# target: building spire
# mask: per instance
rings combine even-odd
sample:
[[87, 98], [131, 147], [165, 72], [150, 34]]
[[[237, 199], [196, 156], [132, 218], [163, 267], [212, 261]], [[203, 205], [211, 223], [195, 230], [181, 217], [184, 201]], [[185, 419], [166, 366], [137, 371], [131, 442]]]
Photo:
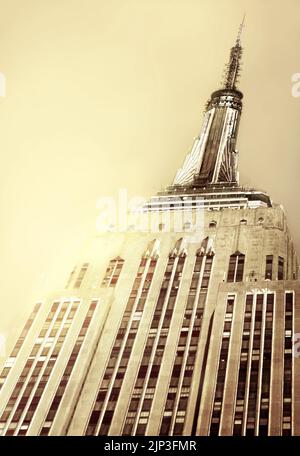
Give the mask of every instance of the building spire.
[[236, 42], [240, 42], [241, 35], [244, 27], [245, 27], [245, 15], [246, 17], [245, 12], [243, 18], [243, 19], [239, 27], [237, 38]]
[[238, 171], [236, 143], [242, 108], [242, 100], [243, 96], [242, 92], [237, 89], [237, 84], [240, 72], [242, 51], [241, 40], [241, 34], [244, 26], [245, 15], [241, 24], [240, 24], [235, 44], [231, 49], [229, 62], [226, 67], [225, 75], [221, 89], [213, 92], [206, 106], [202, 128], [192, 147], [191, 151], [187, 156], [182, 167], [178, 171], [173, 182], [173, 186], [184, 186], [203, 187], [219, 185], [229, 185], [233, 186], [238, 185]]
[[223, 84], [224, 88], [231, 90], [236, 90], [238, 81], [240, 75], [241, 63], [242, 52], [243, 50], [241, 44], [241, 37], [242, 31], [245, 25], [245, 14], [242, 21], [239, 27], [237, 38], [235, 44], [231, 49], [230, 55], [229, 62], [226, 66], [224, 79]]

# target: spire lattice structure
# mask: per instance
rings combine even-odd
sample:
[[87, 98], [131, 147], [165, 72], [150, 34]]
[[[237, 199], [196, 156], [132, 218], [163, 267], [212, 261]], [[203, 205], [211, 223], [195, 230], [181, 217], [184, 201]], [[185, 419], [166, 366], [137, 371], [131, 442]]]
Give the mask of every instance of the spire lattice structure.
[[182, 168], [178, 170], [172, 186], [189, 186], [206, 187], [209, 185], [224, 184], [238, 185], [237, 152], [235, 147], [237, 138], [239, 123], [242, 110], [242, 101], [243, 95], [241, 91], [237, 90], [237, 85], [240, 74], [242, 53], [241, 36], [244, 25], [244, 18], [239, 28], [235, 44], [232, 48], [230, 54], [229, 62], [226, 67], [222, 88], [213, 93], [206, 106], [202, 128], [194, 143], [191, 151], [187, 156]]
[[244, 27], [245, 15], [241, 24], [240, 25], [235, 45], [231, 49], [230, 55], [229, 62], [226, 66], [225, 74], [224, 79], [224, 88], [232, 90], [236, 90], [240, 74], [241, 66], [241, 59], [243, 51], [241, 44], [241, 34]]

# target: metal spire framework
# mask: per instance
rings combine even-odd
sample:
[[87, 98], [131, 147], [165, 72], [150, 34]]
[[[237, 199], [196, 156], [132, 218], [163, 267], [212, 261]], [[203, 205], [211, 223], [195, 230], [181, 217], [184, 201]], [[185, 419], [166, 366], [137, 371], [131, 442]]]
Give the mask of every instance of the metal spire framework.
[[202, 127], [200, 133], [196, 138], [190, 152], [186, 157], [182, 167], [178, 171], [172, 184], [152, 198], [142, 209], [146, 211], [164, 211], [170, 208], [174, 210], [184, 207], [189, 209], [206, 207], [213, 211], [228, 207], [237, 209], [262, 207], [272, 207], [272, 202], [268, 194], [262, 191], [243, 187], [239, 185], [238, 159], [238, 152], [236, 148], [237, 137], [242, 108], [243, 93], [237, 89], [238, 80], [240, 75], [242, 51], [241, 35], [245, 22], [245, 15], [240, 25], [235, 43], [231, 50], [229, 61], [226, 67], [221, 89], [212, 93], [206, 107]]
[[241, 43], [241, 35], [244, 25], [245, 16], [239, 27], [238, 33], [235, 44], [231, 49], [229, 61], [226, 67], [223, 81], [222, 88], [214, 92], [207, 104], [202, 128], [194, 143], [191, 151], [187, 156], [182, 168], [178, 170], [172, 186], [177, 186], [196, 185], [202, 187], [212, 184], [221, 183], [227, 183], [238, 184], [237, 158], [237, 152], [235, 148], [242, 106], [242, 102], [243, 94], [237, 88], [241, 67], [242, 48]]
[[235, 45], [231, 49], [229, 62], [226, 66], [224, 81], [224, 88], [228, 89], [235, 90], [239, 79], [241, 67], [241, 59], [243, 50], [241, 44], [241, 37], [242, 31], [245, 25], [245, 14], [243, 20], [239, 27], [238, 33]]

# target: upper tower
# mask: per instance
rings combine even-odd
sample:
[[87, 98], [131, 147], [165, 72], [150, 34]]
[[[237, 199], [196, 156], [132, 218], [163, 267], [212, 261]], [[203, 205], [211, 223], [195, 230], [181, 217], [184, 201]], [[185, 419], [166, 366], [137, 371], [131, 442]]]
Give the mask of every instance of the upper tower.
[[243, 93], [236, 89], [240, 73], [242, 51], [241, 40], [241, 33], [244, 26], [244, 19], [239, 28], [238, 35], [235, 44], [232, 48], [230, 54], [229, 61], [226, 66], [222, 88], [212, 93], [211, 97], [207, 103], [204, 118], [203, 125], [199, 135], [194, 142], [191, 152], [187, 155], [182, 168], [178, 170], [173, 185], [185, 186], [190, 185], [200, 187], [205, 187], [211, 184], [225, 183], [238, 186], [237, 156], [236, 143], [238, 130], [242, 107], [242, 103]]
[[268, 194], [260, 190], [239, 186], [239, 179], [236, 144], [239, 125], [242, 109], [243, 93], [237, 89], [238, 80], [240, 75], [242, 51], [241, 40], [241, 34], [244, 24], [244, 19], [240, 26], [235, 43], [230, 52], [229, 60], [226, 66], [222, 86], [219, 90], [213, 92], [206, 106], [202, 128], [199, 135], [195, 140], [191, 152], [186, 156], [183, 166], [178, 171], [172, 185], [161, 191], [142, 207], [144, 211], [160, 211], [180, 209], [184, 206], [186, 210], [188, 201], [190, 209], [202, 207], [212, 210], [217, 210], [227, 208], [243, 209], [244, 208], [271, 207], [272, 203]]

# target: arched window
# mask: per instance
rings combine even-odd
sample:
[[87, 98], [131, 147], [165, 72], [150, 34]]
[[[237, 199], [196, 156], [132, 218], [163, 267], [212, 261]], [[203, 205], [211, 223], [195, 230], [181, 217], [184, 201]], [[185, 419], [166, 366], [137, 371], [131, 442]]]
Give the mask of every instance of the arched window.
[[119, 277], [124, 263], [124, 260], [118, 256], [112, 260], [110, 262], [108, 266], [104, 277], [101, 284], [101, 287], [115, 287], [117, 283]]
[[245, 255], [238, 251], [233, 254], [230, 257], [228, 272], [227, 278], [227, 282], [239, 282], [243, 281], [244, 264], [245, 260]]
[[242, 219], [241, 221], [240, 219], [240, 225], [247, 225], [247, 220], [246, 219]]
[[217, 222], [214, 220], [213, 220], [209, 222], [209, 228], [213, 228], [217, 226]]

